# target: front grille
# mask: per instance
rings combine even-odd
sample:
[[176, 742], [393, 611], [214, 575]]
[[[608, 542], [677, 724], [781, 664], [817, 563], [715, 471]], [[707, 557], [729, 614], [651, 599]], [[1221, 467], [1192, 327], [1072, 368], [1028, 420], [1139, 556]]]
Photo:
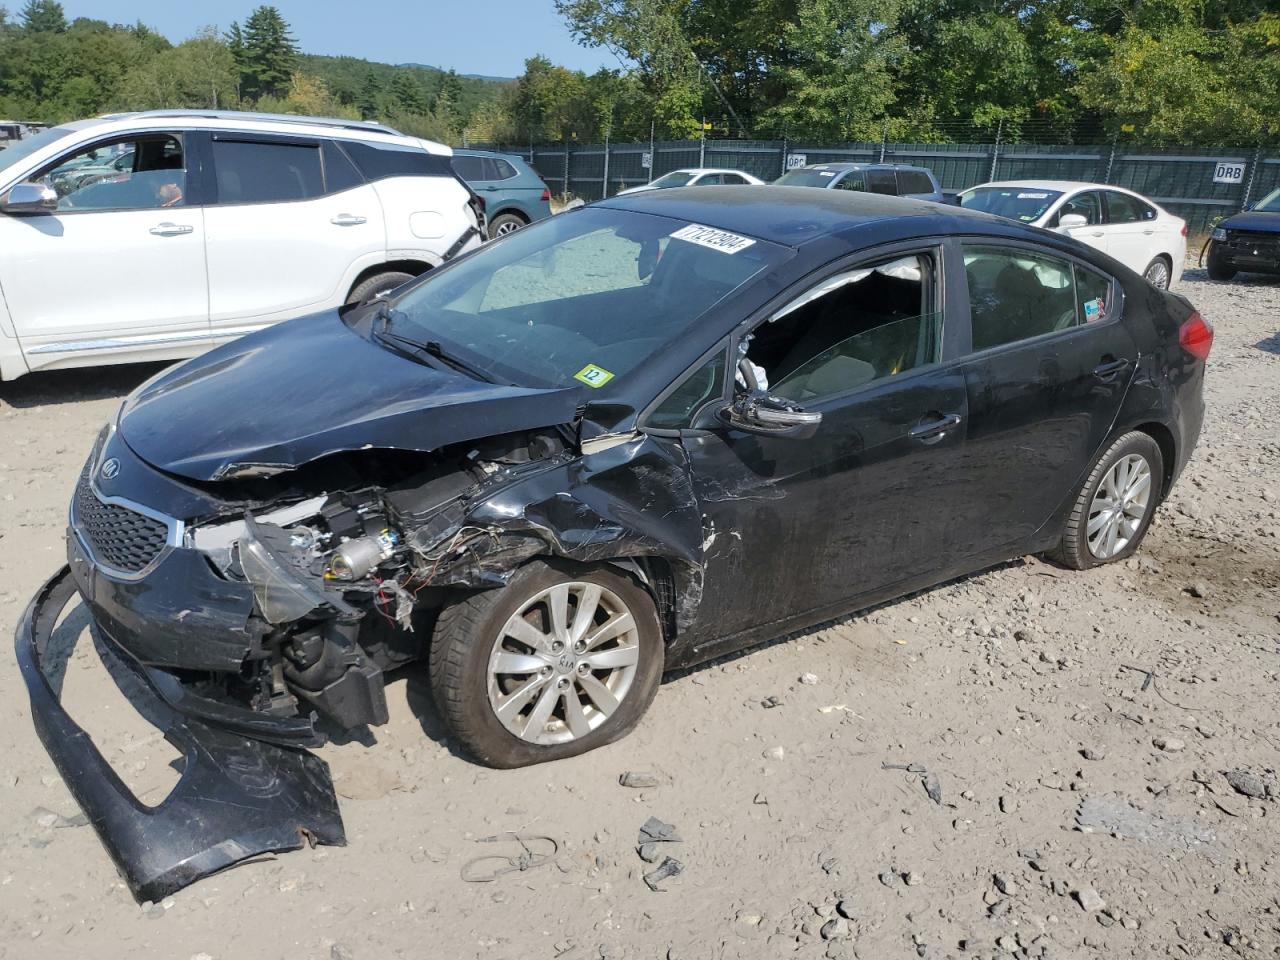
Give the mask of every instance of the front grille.
[[1264, 232], [1229, 230], [1227, 244], [1230, 248], [1249, 253], [1256, 249], [1263, 255], [1280, 255], [1280, 234]]
[[74, 517], [75, 525], [88, 544], [96, 560], [103, 565], [123, 572], [134, 573], [141, 571], [159, 555], [166, 545], [169, 527], [163, 522], [122, 506], [102, 502], [93, 491], [87, 470], [81, 477], [76, 489]]

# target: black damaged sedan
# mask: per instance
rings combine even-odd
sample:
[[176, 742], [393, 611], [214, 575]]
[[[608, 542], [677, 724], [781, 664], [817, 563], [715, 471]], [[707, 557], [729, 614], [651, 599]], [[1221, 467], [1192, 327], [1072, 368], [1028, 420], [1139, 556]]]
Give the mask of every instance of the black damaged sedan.
[[[510, 767], [571, 756], [618, 739], [639, 723], [664, 673], [1015, 557], [1040, 552], [1079, 570], [1132, 554], [1194, 448], [1203, 416], [1202, 381], [1213, 332], [1183, 297], [1158, 290], [1111, 258], [1059, 235], [927, 202], [791, 187], [649, 192], [610, 200], [526, 228], [429, 274], [379, 303], [284, 323], [164, 372], [136, 390], [101, 434], [73, 493], [67, 538], [68, 564], [33, 600], [18, 630], [17, 650], [41, 739], [138, 897], [153, 899], [241, 859], [310, 842], [343, 843], [343, 828], [325, 764], [306, 750], [334, 731], [386, 722], [386, 674], [417, 661], [455, 738], [482, 764]], [[77, 598], [89, 609], [95, 647], [122, 689], [186, 756], [179, 786], [156, 808], [136, 802], [57, 701], [55, 623]]]

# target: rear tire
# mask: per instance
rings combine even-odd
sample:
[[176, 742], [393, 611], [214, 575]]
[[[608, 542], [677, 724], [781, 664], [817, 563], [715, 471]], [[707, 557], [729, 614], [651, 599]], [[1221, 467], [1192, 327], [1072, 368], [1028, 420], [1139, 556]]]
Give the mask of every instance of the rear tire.
[[1160, 254], [1151, 261], [1144, 272], [1144, 278], [1157, 289], [1166, 290], [1170, 288], [1172, 273], [1172, 267], [1170, 259]]
[[[664, 664], [664, 640], [656, 609], [648, 593], [622, 574], [606, 566], [581, 566], [535, 561], [520, 569], [503, 588], [472, 594], [446, 606], [437, 619], [429, 657], [430, 682], [435, 702], [450, 730], [477, 761], [491, 767], [512, 768], [574, 756], [619, 739], [634, 729], [656, 694]], [[553, 608], [562, 610], [558, 633]], [[587, 644], [593, 635], [604, 639]]]
[[1131, 431], [1116, 439], [1096, 462], [1078, 495], [1058, 546], [1049, 554], [1050, 558], [1072, 569], [1082, 570], [1125, 559], [1136, 551], [1147, 531], [1159, 501], [1164, 474], [1163, 457], [1159, 446], [1151, 436], [1140, 431]]
[[527, 225], [527, 221], [519, 215], [511, 212], [504, 212], [494, 217], [488, 224], [488, 235], [490, 239], [495, 239], [517, 230]]
[[386, 293], [415, 278], [412, 274], [399, 271], [388, 271], [373, 275], [353, 287], [347, 299], [346, 304], [362, 304], [372, 302], [381, 294]]

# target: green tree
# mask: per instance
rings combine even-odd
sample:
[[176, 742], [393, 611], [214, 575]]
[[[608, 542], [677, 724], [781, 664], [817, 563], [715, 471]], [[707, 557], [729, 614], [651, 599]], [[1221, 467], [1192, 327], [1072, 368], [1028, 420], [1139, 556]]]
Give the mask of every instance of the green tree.
[[761, 113], [763, 126], [774, 134], [787, 135], [794, 131], [805, 136], [833, 139], [879, 139], [883, 119], [895, 100], [893, 66], [905, 51], [893, 29], [894, 5], [873, 0], [798, 0], [795, 19], [784, 27], [780, 64], [775, 68], [780, 86], [778, 101]]
[[228, 32], [228, 44], [236, 61], [240, 74], [240, 93], [245, 100], [255, 101], [264, 96], [279, 97], [287, 95], [298, 63], [298, 49], [288, 24], [275, 7], [263, 5], [254, 9], [242, 26], [234, 22]]
[[68, 25], [62, 5], [54, 0], [28, 0], [19, 14], [23, 27], [29, 31], [40, 33], [61, 33], [67, 30]]
[[206, 28], [191, 39], [159, 54], [134, 67], [125, 78], [122, 87], [123, 105], [131, 109], [144, 109], [174, 107], [204, 107], [217, 109], [235, 105], [238, 76], [234, 59], [226, 44], [221, 41], [213, 28]]

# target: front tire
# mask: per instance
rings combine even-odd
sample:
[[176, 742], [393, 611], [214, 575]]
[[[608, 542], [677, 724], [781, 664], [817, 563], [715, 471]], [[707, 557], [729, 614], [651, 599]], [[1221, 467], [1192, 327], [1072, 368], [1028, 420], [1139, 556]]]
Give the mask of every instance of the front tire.
[[361, 304], [370, 303], [378, 297], [391, 291], [415, 278], [412, 274], [399, 271], [388, 271], [373, 275], [353, 287], [347, 299], [346, 304]]
[[634, 728], [655, 696], [663, 670], [664, 644], [656, 609], [649, 594], [622, 574], [604, 566], [580, 567], [535, 561], [520, 569], [504, 588], [469, 595], [445, 607], [437, 620], [428, 663], [434, 700], [450, 730], [479, 762], [492, 767], [513, 768], [577, 755], [621, 738]]
[[1236, 269], [1220, 261], [1214, 254], [1211, 246], [1208, 258], [1207, 265], [1207, 272], [1210, 279], [1219, 282], [1227, 282], [1233, 279], [1237, 273]]
[[1163, 457], [1159, 446], [1151, 436], [1140, 431], [1131, 431], [1118, 438], [1097, 461], [1081, 489], [1065, 527], [1061, 541], [1050, 557], [1068, 567], [1083, 570], [1124, 559], [1136, 551], [1149, 526], [1158, 503], [1164, 470]]

